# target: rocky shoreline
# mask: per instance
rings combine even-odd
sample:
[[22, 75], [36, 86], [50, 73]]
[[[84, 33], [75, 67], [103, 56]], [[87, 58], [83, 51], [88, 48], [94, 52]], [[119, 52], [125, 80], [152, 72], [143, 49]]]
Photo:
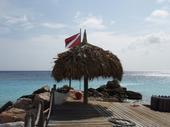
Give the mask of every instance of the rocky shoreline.
[[125, 99], [140, 100], [142, 99], [142, 95], [140, 93], [128, 90], [127, 89], [126, 87], [121, 87], [121, 86], [118, 80], [114, 80], [112, 81], [108, 81], [106, 85], [103, 85], [97, 88], [98, 89], [90, 88], [89, 87], [88, 92], [89, 96], [98, 97], [104, 98], [105, 101], [110, 100], [110, 101], [123, 102]]
[[32, 94], [28, 95], [21, 96], [20, 99], [19, 97], [15, 103], [13, 103], [10, 101], [8, 102], [0, 108], [0, 127], [2, 126], [2, 127], [6, 126], [13, 127], [24, 127], [24, 124], [26, 113], [30, 111], [31, 110], [36, 108], [39, 101], [43, 101], [46, 109], [49, 107], [50, 95], [50, 88], [47, 86], [43, 86], [43, 87], [33, 92]]
[[[0, 108], [0, 127], [4, 127], [5, 125], [11, 127], [24, 127], [24, 124], [26, 113], [37, 108], [38, 103], [41, 101], [43, 101], [44, 107], [44, 111], [48, 111], [49, 107], [50, 99], [50, 89], [47, 85], [35, 91], [32, 94], [19, 97], [15, 103], [13, 103], [10, 101], [8, 102]], [[142, 99], [142, 95], [139, 93], [132, 91], [127, 90], [127, 88], [121, 86], [117, 80], [112, 80], [114, 81], [108, 81], [106, 85], [103, 85], [97, 88], [98, 89], [90, 88], [88, 90], [88, 96], [91, 97], [98, 98], [102, 98], [102, 101], [109, 101], [118, 102], [122, 102], [126, 99], [133, 99], [138, 100]], [[57, 91], [60, 92], [67, 93], [71, 90], [74, 91], [73, 88], [71, 88], [66, 85], [61, 88], [58, 88]]]

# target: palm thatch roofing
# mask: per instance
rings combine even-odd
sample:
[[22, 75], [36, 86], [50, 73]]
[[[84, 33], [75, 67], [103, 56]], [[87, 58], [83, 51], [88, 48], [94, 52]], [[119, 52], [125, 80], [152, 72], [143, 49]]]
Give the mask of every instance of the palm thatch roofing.
[[123, 73], [123, 69], [120, 61], [117, 56], [113, 54], [109, 51], [103, 50], [103, 49], [88, 43], [87, 44], [86, 32], [84, 35], [83, 42], [79, 45], [65, 52], [58, 54], [58, 57], [56, 58], [54, 67], [52, 71], [52, 75], [56, 81], [60, 81], [64, 79], [67, 80], [73, 79], [75, 80], [79, 80], [83, 77], [88, 77], [88, 79], [92, 79], [101, 76], [106, 78], [107, 77], [112, 77], [121, 81]]

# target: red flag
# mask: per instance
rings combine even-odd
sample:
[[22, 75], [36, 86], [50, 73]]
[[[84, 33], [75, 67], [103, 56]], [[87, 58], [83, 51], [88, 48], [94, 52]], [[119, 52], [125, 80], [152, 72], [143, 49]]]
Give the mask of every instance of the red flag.
[[79, 45], [81, 40], [80, 33], [79, 33], [77, 34], [76, 34], [70, 37], [65, 39], [65, 47], [67, 48], [71, 48], [76, 46]]

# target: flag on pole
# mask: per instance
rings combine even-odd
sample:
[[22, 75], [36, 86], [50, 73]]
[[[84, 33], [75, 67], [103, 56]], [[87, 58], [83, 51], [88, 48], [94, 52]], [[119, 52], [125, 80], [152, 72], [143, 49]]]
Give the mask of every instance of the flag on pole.
[[70, 37], [65, 39], [65, 47], [68, 48], [72, 48], [80, 44], [81, 42], [81, 37], [80, 33], [78, 33]]

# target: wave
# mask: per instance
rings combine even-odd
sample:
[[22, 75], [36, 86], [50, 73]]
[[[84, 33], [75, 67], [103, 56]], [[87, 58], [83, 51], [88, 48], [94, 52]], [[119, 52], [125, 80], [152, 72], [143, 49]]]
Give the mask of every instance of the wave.
[[162, 72], [158, 71], [154, 71], [150, 72], [146, 71], [138, 71], [136, 72], [133, 71], [129, 72], [125, 72], [125, 76], [145, 76], [149, 77], [147, 76], [154, 77], [170, 77], [170, 72], [168, 71], [160, 71]]

